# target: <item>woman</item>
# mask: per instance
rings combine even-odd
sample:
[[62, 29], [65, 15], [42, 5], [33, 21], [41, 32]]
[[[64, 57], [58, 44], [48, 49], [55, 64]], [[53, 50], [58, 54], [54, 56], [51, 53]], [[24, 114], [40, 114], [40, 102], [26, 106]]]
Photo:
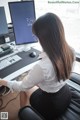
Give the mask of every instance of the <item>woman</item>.
[[61, 115], [67, 108], [70, 102], [71, 98], [71, 93], [66, 83], [66, 80], [69, 79], [73, 64], [74, 58], [74, 56], [72, 50], [65, 40], [65, 35], [63, 26], [60, 19], [59, 20], [58, 16], [52, 13], [47, 13], [36, 20], [33, 25], [32, 28], [33, 33], [37, 36], [44, 51], [44, 56], [40, 62], [34, 66], [32, 70], [29, 73], [27, 77], [25, 77], [23, 81], [12, 81], [0, 80], [0, 85], [4, 85], [15, 91], [27, 91], [31, 88], [35, 86], [36, 86], [40, 87], [34, 92], [33, 93], [30, 98], [30, 103], [32, 107], [33, 107], [47, 119], [45, 120], [52, 120]]

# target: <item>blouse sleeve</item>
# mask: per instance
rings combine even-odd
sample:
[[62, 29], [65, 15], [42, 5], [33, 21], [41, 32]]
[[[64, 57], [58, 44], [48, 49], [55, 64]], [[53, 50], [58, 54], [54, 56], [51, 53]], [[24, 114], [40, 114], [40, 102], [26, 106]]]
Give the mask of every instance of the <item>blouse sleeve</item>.
[[30, 71], [26, 77], [23, 77], [25, 78], [21, 81], [15, 81], [17, 80], [12, 81], [8, 81], [7, 85], [11, 90], [12, 91], [20, 91], [18, 92], [23, 91], [25, 91], [31, 88], [39, 83], [44, 80], [44, 77], [43, 72], [40, 66], [38, 64], [34, 66], [31, 71]]

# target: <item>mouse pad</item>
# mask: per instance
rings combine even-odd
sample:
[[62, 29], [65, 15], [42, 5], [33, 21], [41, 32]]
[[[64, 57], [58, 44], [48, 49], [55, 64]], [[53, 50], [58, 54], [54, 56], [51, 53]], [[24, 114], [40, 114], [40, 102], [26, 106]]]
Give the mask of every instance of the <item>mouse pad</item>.
[[[0, 78], [3, 78], [16, 71], [22, 68], [22, 67], [26, 67], [25, 66], [30, 64], [38, 60], [38, 57], [41, 52], [36, 49], [32, 48], [30, 50], [26, 52], [24, 51], [23, 51], [17, 54], [23, 59], [19, 61], [18, 62], [11, 65], [7, 67], [2, 70], [0, 70]], [[36, 52], [36, 56], [33, 58], [32, 58], [28, 55], [32, 52], [34, 52], [32, 51]]]

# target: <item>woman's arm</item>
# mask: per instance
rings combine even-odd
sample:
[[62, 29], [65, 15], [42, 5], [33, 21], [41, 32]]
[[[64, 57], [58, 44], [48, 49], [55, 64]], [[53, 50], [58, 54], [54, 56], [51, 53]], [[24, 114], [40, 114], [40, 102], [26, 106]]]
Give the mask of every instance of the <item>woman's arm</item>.
[[25, 78], [21, 81], [15, 81], [17, 80], [12, 81], [0, 80], [0, 85], [3, 85], [8, 87], [12, 90], [10, 91], [20, 91], [18, 92], [22, 91], [26, 91], [26, 90], [31, 88], [38, 84], [39, 83], [44, 79], [43, 72], [40, 66], [38, 65], [39, 64], [35, 65], [31, 71], [30, 71], [26, 77], [23, 77]]

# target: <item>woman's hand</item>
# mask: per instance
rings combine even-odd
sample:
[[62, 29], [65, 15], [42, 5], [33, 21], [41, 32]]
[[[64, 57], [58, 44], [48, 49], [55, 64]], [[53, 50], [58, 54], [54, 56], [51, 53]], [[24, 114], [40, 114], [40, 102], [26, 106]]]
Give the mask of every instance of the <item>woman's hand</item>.
[[0, 79], [0, 86], [7, 86], [7, 81], [5, 80]]

